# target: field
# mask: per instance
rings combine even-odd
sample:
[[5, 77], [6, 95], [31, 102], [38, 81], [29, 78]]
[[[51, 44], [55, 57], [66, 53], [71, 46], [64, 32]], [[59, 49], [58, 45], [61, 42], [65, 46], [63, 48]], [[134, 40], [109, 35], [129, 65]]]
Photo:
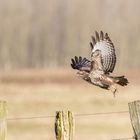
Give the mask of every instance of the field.
[[[126, 88], [118, 87], [118, 92], [115, 98], [113, 96], [111, 92], [99, 88], [86, 83], [76, 76], [75, 72], [68, 70], [57, 70], [57, 72], [50, 70], [43, 70], [45, 71], [38, 70], [34, 71], [16, 71], [12, 73], [8, 72], [1, 72], [0, 77], [0, 100], [6, 100], [8, 104], [8, 118], [29, 117], [38, 116], [55, 116], [55, 111], [62, 110], [71, 110], [75, 114], [87, 114], [101, 112], [107, 112], [128, 111], [128, 102], [140, 99], [139, 86], [140, 80], [136, 77], [140, 76], [138, 71], [128, 72], [126, 74], [130, 82], [130, 83]], [[133, 132], [128, 112], [123, 114], [98, 115], [92, 116], [75, 116], [75, 140], [110, 140], [120, 138], [133, 137]], [[39, 140], [55, 140], [54, 125], [55, 117], [51, 117], [47, 118], [34, 119], [22, 120], [8, 120], [8, 129], [7, 140]]]

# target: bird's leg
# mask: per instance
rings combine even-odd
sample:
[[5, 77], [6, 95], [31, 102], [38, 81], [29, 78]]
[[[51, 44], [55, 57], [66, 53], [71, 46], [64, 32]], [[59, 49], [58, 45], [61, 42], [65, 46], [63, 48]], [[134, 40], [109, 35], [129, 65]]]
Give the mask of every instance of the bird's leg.
[[116, 96], [116, 91], [117, 91], [116, 89], [113, 93], [114, 99]]
[[115, 98], [115, 95], [116, 97], [117, 88], [115, 84], [112, 84], [109, 88], [113, 94]]

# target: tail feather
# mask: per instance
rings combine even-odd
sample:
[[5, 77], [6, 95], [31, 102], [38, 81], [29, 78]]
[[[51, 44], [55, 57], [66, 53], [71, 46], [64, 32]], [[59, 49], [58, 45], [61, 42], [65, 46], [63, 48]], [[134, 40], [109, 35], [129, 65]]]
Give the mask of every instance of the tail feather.
[[129, 83], [127, 78], [124, 77], [126, 76], [119, 76], [117, 77], [113, 77], [113, 78], [117, 84], [122, 85], [120, 86], [125, 86]]

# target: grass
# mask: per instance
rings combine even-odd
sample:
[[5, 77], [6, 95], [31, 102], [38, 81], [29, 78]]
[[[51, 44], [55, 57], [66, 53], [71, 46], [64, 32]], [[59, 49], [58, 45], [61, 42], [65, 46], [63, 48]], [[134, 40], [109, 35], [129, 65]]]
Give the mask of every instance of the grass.
[[[124, 88], [119, 87], [119, 91], [115, 99], [111, 92], [88, 84], [74, 75], [76, 74], [71, 72], [65, 73], [62, 71], [58, 71], [57, 73], [53, 72], [48, 73], [46, 72], [34, 72], [34, 75], [27, 72], [21, 72], [21, 80], [20, 78], [20, 74], [2, 74], [1, 79], [0, 92], [0, 96], [1, 100], [6, 100], [8, 103], [8, 118], [15, 117], [23, 117], [40, 116], [44, 115], [53, 116], [55, 115], [55, 111], [62, 110], [70, 110], [77, 114], [103, 112], [112, 112], [128, 110], [128, 102], [140, 99], [140, 95], [139, 92], [140, 88], [138, 83], [134, 83], [135, 79], [129, 75], [128, 76], [129, 80], [133, 82]], [[128, 112], [124, 114], [100, 115], [97, 116], [75, 117], [75, 140], [84, 140], [86, 139], [91, 140], [109, 140], [117, 138], [128, 137], [133, 137], [133, 132], [131, 126], [129, 115]], [[8, 121], [8, 129], [7, 140], [13, 140], [17, 139], [24, 140], [35, 140], [39, 139], [44, 140], [55, 140], [54, 128], [54, 124], [55, 118], [47, 118], [43, 119], [21, 120], [12, 121]]]

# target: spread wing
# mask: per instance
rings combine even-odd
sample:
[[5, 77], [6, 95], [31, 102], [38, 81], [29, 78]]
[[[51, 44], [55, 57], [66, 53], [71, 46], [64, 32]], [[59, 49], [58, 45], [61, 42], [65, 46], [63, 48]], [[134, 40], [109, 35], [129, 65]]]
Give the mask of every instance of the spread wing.
[[92, 48], [92, 52], [93, 54], [96, 50], [100, 50], [101, 52], [101, 56], [103, 68], [104, 72], [107, 73], [113, 72], [116, 62], [116, 57], [115, 50], [114, 46], [107, 33], [104, 34], [101, 30], [100, 34], [97, 32], [95, 32], [96, 38], [93, 36], [92, 37], [92, 42], [90, 42], [91, 50]]
[[72, 61], [71, 66], [74, 70], [75, 69], [82, 71], [84, 71], [89, 72], [91, 68], [91, 61], [87, 60], [89, 59], [83, 58], [80, 56], [79, 57], [75, 56], [75, 57], [71, 59], [71, 63]]

